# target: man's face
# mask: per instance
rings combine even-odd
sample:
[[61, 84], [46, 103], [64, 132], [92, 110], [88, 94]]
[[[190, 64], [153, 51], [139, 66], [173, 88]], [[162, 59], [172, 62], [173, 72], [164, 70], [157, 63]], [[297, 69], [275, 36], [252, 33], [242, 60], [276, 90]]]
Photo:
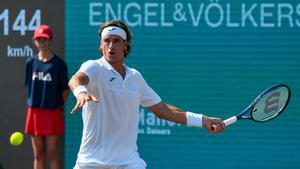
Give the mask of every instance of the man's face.
[[127, 41], [123, 40], [120, 36], [114, 35], [109, 35], [102, 38], [100, 47], [102, 51], [103, 55], [108, 62], [112, 64], [114, 63], [118, 63], [123, 62], [125, 54], [126, 53], [124, 53], [127, 46]]

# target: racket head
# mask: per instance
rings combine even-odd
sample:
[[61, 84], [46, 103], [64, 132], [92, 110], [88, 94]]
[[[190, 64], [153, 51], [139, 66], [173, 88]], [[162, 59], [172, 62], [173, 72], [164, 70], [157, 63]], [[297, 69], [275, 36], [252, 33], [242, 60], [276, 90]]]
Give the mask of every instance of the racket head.
[[269, 88], [264, 91], [255, 99], [254, 103], [250, 112], [251, 119], [257, 122], [265, 122], [273, 119], [280, 115], [284, 110], [287, 106], [289, 102], [291, 94], [291, 90], [290, 89], [287, 85], [283, 84], [278, 84]]

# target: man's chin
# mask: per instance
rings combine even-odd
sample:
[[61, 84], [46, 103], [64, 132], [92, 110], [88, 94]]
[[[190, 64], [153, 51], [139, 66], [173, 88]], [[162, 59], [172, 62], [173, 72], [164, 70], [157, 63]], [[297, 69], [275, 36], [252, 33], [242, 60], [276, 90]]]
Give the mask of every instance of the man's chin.
[[110, 63], [112, 63], [116, 61], [116, 57], [114, 55], [110, 55], [106, 57], [106, 60]]
[[108, 60], [114, 60], [115, 59], [115, 55], [108, 55], [107, 59], [108, 57]]

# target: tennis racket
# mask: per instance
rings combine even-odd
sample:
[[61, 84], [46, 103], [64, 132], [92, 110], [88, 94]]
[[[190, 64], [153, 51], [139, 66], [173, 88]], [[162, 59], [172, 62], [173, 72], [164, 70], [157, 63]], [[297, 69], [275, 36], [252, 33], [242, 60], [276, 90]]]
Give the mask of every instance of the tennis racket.
[[[239, 120], [245, 119], [252, 120], [256, 122], [266, 122], [275, 118], [281, 114], [287, 106], [289, 102], [291, 94], [291, 90], [290, 89], [287, 85], [283, 84], [278, 84], [268, 88], [261, 93], [246, 109], [239, 114], [235, 116], [233, 116], [223, 121], [225, 125], [226, 126], [230, 125], [238, 121]], [[215, 131], [217, 126], [216, 125], [212, 125], [211, 129]]]

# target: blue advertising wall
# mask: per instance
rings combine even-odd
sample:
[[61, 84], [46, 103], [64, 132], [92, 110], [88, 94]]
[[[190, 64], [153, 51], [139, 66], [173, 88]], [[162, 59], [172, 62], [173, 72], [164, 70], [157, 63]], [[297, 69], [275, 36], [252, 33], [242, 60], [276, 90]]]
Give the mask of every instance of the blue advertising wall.
[[[276, 169], [300, 167], [300, 117], [299, 113], [300, 79], [300, 5], [299, 1], [267, 0], [261, 1], [255, 0], [241, 1], [237, 0], [225, 1], [129, 1], [66, 0], [66, 42], [65, 57], [70, 70], [70, 75], [75, 73], [83, 62], [90, 59], [97, 59], [101, 56], [98, 50], [100, 40], [97, 34], [100, 24], [107, 20], [118, 18], [122, 20], [130, 27], [133, 34], [133, 47], [132, 52], [126, 60], [126, 64], [139, 70], [149, 84], [161, 97], [166, 102], [186, 110], [218, 117], [225, 119], [241, 111], [264, 89], [276, 83], [284, 83], [291, 87], [292, 93], [291, 101], [285, 112], [278, 118], [267, 123], [258, 124], [250, 121], [242, 121], [229, 127], [222, 133], [216, 135], [208, 132], [204, 129], [189, 127], [159, 119], [146, 109], [141, 107], [140, 114], [138, 145], [141, 156], [147, 163], [148, 169], [216, 168], [220, 167], [233, 169], [238, 168], [250, 169], [255, 168], [269, 168]], [[80, 143], [82, 126], [81, 111], [77, 111], [74, 115], [66, 114], [65, 168], [70, 168], [74, 166]], [[71, 96], [66, 109], [71, 110], [75, 103], [75, 98]]]

